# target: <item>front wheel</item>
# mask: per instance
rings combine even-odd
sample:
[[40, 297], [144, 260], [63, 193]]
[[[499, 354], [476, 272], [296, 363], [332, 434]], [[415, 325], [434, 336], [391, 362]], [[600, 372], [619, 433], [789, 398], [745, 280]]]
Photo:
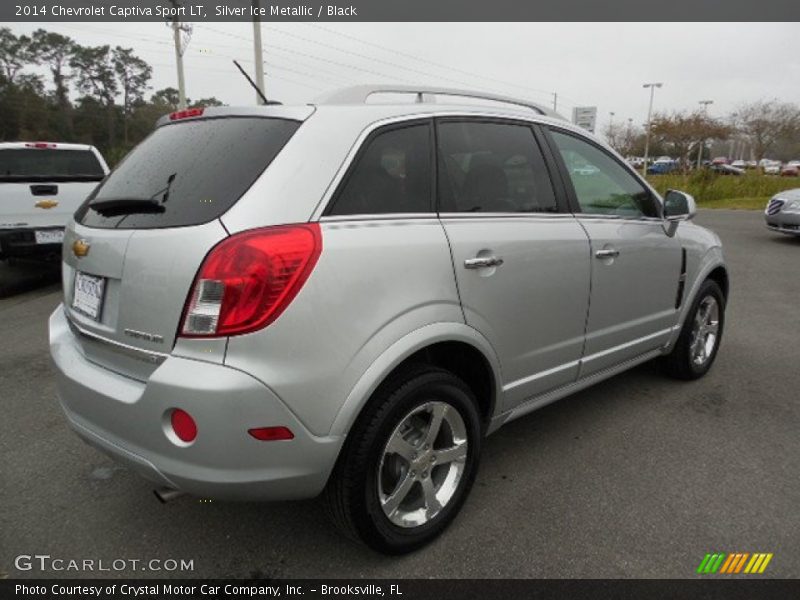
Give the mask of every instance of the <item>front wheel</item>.
[[675, 346], [669, 355], [663, 358], [667, 373], [676, 378], [690, 380], [702, 377], [711, 367], [717, 355], [723, 331], [725, 311], [725, 298], [718, 284], [711, 280], [706, 280], [701, 286], [687, 317]]
[[378, 390], [351, 431], [326, 491], [326, 501], [333, 520], [346, 534], [364, 542], [375, 550], [389, 554], [408, 553], [431, 541], [445, 529], [458, 513], [471, 487], [477, 469], [482, 435], [481, 423], [473, 393], [458, 377], [446, 371], [426, 366], [416, 366], [393, 378]]

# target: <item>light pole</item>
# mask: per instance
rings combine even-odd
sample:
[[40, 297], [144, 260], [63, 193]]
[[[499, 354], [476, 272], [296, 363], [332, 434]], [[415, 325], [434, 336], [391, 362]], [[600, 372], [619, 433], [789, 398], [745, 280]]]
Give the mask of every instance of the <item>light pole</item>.
[[[171, 27], [173, 31], [173, 38], [176, 60], [179, 96], [178, 107], [181, 111], [186, 108], [185, 78], [184, 74], [183, 55], [185, 51], [192, 33], [192, 25], [188, 24], [181, 24], [179, 16], [176, 15], [172, 20]], [[181, 5], [179, 0], [169, 0], [174, 8], [178, 9]], [[182, 40], [182, 34], [186, 34], [186, 39]]]
[[647, 120], [647, 125], [645, 149], [643, 172], [643, 176], [646, 176], [649, 154], [649, 146], [651, 130], [651, 119], [655, 88], [661, 88], [664, 83], [647, 83], [643, 84], [643, 88], [650, 88], [650, 97]]
[[[702, 157], [704, 150], [705, 140], [704, 138], [700, 140], [697, 162], [697, 168], [700, 169], [702, 162]], [[703, 106], [703, 113], [706, 117], [708, 113], [708, 105], [713, 104], [713, 100], [702, 100], [697, 103]]]
[[257, 104], [264, 104], [261, 95], [265, 95], [264, 84], [263, 51], [261, 33], [260, 8], [260, 0], [253, 0], [252, 4], [253, 10], [254, 53], [255, 63], [255, 83], [262, 94], [257, 94], [256, 100]]
[[615, 133], [613, 127], [613, 119], [615, 115], [615, 112], [609, 112], [610, 120], [609, 118], [608, 133], [607, 137], [609, 142], [616, 150], [617, 142]]

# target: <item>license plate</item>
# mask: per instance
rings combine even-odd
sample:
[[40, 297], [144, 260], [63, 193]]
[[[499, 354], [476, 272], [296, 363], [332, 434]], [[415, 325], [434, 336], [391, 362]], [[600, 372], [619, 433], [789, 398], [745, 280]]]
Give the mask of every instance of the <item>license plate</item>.
[[64, 236], [64, 230], [35, 230], [35, 240], [37, 244], [59, 244], [63, 242]]
[[101, 314], [106, 280], [102, 277], [97, 277], [80, 272], [76, 272], [73, 296], [72, 307], [76, 310], [98, 321]]

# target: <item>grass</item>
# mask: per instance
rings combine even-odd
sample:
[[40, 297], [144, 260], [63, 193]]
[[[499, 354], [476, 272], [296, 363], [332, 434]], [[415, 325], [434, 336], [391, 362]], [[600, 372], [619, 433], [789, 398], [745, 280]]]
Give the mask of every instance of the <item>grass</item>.
[[762, 210], [771, 197], [781, 191], [800, 187], [800, 179], [762, 175], [754, 172], [749, 172], [742, 176], [724, 176], [705, 171], [685, 175], [681, 174], [655, 175], [648, 176], [648, 181], [663, 195], [667, 189], [681, 190], [694, 196], [698, 206], [705, 208], [716, 208], [754, 210]]

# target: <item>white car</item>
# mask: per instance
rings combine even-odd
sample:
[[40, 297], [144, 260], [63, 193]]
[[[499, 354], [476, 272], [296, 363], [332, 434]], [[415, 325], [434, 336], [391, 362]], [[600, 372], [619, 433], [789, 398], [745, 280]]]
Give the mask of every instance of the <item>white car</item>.
[[767, 174], [776, 174], [774, 175], [780, 174], [781, 170], [782, 163], [779, 161], [769, 161], [763, 165], [764, 173]]
[[0, 259], [19, 258], [38, 258], [55, 259], [59, 257], [66, 224], [76, 210], [109, 171], [107, 164], [96, 148], [86, 145], [45, 142], [0, 143]]

